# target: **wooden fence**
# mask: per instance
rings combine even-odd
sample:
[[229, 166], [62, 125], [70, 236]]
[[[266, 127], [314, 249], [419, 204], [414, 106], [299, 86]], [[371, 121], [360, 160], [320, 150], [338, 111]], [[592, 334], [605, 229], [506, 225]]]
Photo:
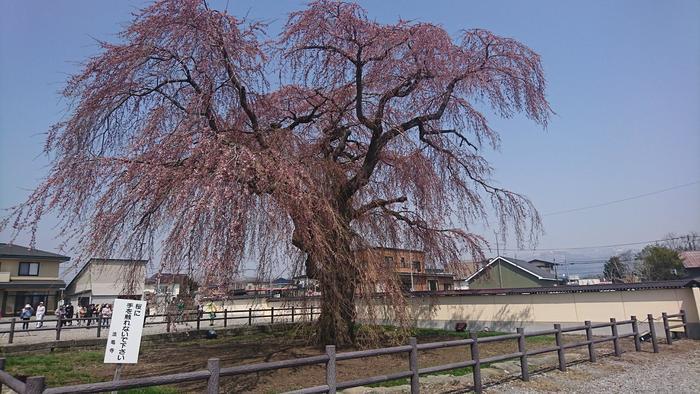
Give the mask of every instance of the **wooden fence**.
[[[419, 393], [419, 380], [421, 374], [433, 373], [466, 367], [473, 367], [473, 390], [478, 393], [482, 392], [481, 366], [484, 364], [519, 358], [521, 369], [521, 380], [529, 381], [528, 357], [549, 352], [558, 352], [558, 369], [565, 371], [567, 367], [565, 349], [588, 346], [589, 361], [596, 362], [596, 344], [612, 341], [615, 356], [621, 356], [620, 338], [633, 337], [636, 352], [641, 350], [642, 337], [650, 337], [654, 354], [660, 351], [654, 325], [654, 318], [651, 314], [647, 316], [649, 334], [640, 332], [638, 319], [633, 315], [630, 320], [620, 321], [611, 318], [609, 323], [592, 324], [589, 320], [579, 326], [562, 328], [560, 324], [555, 324], [553, 329], [529, 332], [519, 327], [517, 333], [479, 338], [473, 332], [470, 338], [450, 341], [418, 344], [415, 338], [410, 338], [408, 345], [376, 349], [337, 353], [334, 345], [327, 345], [325, 354], [311, 357], [222, 368], [218, 358], [208, 359], [207, 370], [99, 383], [46, 388], [44, 377], [30, 377], [24, 383], [3, 371], [5, 360], [0, 357], [0, 382], [21, 394], [32, 394], [93, 393], [199, 381], [207, 381], [207, 393], [212, 394], [219, 392], [221, 378], [286, 368], [325, 364], [326, 377], [325, 384], [293, 391], [289, 393], [334, 393], [338, 390], [405, 378], [410, 380], [411, 394]], [[336, 365], [338, 361], [370, 357], [391, 354], [408, 354], [410, 370], [340, 382], [336, 381]], [[418, 364], [418, 351], [445, 348], [465, 345], [470, 347], [471, 358], [464, 361], [436, 366], [420, 368]], [[518, 352], [484, 358], [479, 356], [479, 348], [482, 343], [517, 340]], [[667, 345], [673, 344], [672, 329], [683, 328], [686, 339], [688, 332], [686, 313], [682, 310], [677, 314], [669, 315], [664, 313], [662, 317]], [[526, 349], [526, 337], [554, 335], [556, 346], [530, 350]], [[586, 341], [565, 344], [562, 339], [563, 334], [584, 330]], [[609, 327], [612, 331], [609, 336], [593, 337], [593, 329]], [[633, 333], [620, 335], [617, 328], [622, 325], [631, 325]]]
[[[312, 321], [320, 312], [316, 306], [303, 307], [276, 308], [237, 310], [226, 310], [215, 312], [215, 318], [209, 318], [209, 312], [205, 312], [201, 318], [196, 311], [186, 311], [181, 315], [155, 314], [146, 316], [144, 320], [144, 326], [166, 325], [166, 332], [170, 332], [172, 325], [182, 323], [196, 323], [196, 330], [200, 330], [203, 322], [212, 324], [217, 321], [223, 321], [223, 328], [228, 327], [228, 322], [244, 320], [243, 324], [251, 325], [256, 324], [274, 324], [276, 320], [290, 318], [292, 323], [300, 321]], [[8, 334], [8, 343], [13, 344], [16, 333], [23, 333], [47, 331], [55, 331], [55, 337], [57, 341], [61, 339], [61, 332], [67, 330], [86, 329], [95, 330], [96, 337], [101, 338], [104, 327], [101, 323], [102, 317], [94, 317], [90, 318], [54, 319], [41, 320], [46, 327], [22, 329], [17, 327], [25, 322], [14, 317], [8, 322], [0, 322], [0, 326], [10, 326], [4, 330], [0, 330], [0, 334]], [[83, 322], [83, 325], [65, 325], [69, 322], [76, 323]], [[38, 320], [31, 320], [27, 323], [31, 325], [37, 324]]]

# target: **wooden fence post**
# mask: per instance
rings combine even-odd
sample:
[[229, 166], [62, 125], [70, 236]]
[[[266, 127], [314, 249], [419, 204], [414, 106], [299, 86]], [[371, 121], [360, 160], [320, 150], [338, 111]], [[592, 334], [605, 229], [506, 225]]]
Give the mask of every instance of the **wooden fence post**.
[[648, 314], [647, 317], [651, 339], [652, 341], [653, 350], [654, 354], [659, 352], [658, 345], [654, 323], [654, 318], [652, 314]]
[[[5, 358], [0, 358], [0, 371], [4, 371], [5, 367]], [[3, 390], [2, 389], [2, 382], [0, 382], [0, 392], [1, 394]]]
[[584, 323], [586, 327], [586, 338], [588, 343], [589, 361], [592, 362], [596, 362], [597, 358], [594, 344], [592, 343], [593, 337], [591, 325], [591, 321], [585, 321]]
[[39, 394], [43, 392], [45, 388], [45, 378], [42, 376], [31, 377], [27, 378], [25, 385], [25, 389], [24, 394]]
[[336, 394], [336, 352], [335, 345], [326, 345], [326, 354], [329, 358], [326, 365], [326, 383], [328, 387], [328, 394]]
[[314, 308], [312, 304], [310, 307], [310, 321], [313, 321], [313, 312]]
[[480, 362], [478, 342], [478, 336], [476, 332], [472, 332], [470, 336], [471, 336], [472, 342], [470, 347], [471, 351], [471, 358], [475, 363], [473, 367], [474, 392], [481, 393], [483, 390], [481, 378]]
[[682, 322], [684, 326], [683, 328], [684, 330], [684, 335], [687, 340], [689, 337], [689, 331], [687, 323], [687, 317], [685, 311], [686, 310], [680, 310], [681, 318]]
[[635, 351], [641, 351], [641, 344], [639, 330], [638, 321], [636, 316], [631, 316], [633, 333], [634, 333], [634, 337]]
[[271, 307], [270, 312], [271, 310], [271, 324], [274, 324], [274, 307]]
[[197, 315], [196, 328], [199, 332], [200, 329], [201, 317], [199, 312], [198, 310]]
[[225, 307], [224, 312], [224, 325], [223, 325], [225, 329], [227, 326], [227, 310]]
[[554, 324], [554, 329], [557, 330], [555, 334], [555, 339], [556, 341], [559, 364], [559, 370], [566, 371], [566, 363], [564, 350], [563, 346], [562, 335], [562, 329], [560, 324]]
[[621, 351], [619, 340], [618, 329], [617, 325], [616, 320], [615, 318], [610, 318], [611, 326], [611, 333], [612, 331], [613, 340], [614, 352], [615, 356], [620, 357], [622, 352]]
[[418, 366], [418, 360], [417, 339], [414, 337], [410, 337], [409, 342], [411, 349], [409, 359], [409, 366], [412, 373], [410, 380], [411, 394], [417, 394], [420, 392]]
[[524, 381], [529, 381], [528, 361], [526, 347], [526, 340], [524, 332], [524, 328], [520, 327], [516, 329], [516, 330], [519, 335], [518, 342], [518, 350], [521, 354], [520, 360], [521, 368], [521, 379]]
[[9, 334], [8, 343], [11, 344], [13, 343], [14, 335], [15, 331], [16, 319], [14, 316], [11, 320], [10, 326], [10, 330]]
[[667, 345], [671, 345], [672, 343], [672, 337], [671, 332], [669, 326], [668, 316], [666, 312], [662, 313], [664, 331], [665, 333], [666, 341]]
[[291, 322], [294, 323], [295, 309], [294, 305], [293, 307], [292, 305], [291, 312]]
[[98, 322], [96, 335], [98, 339], [99, 337], [100, 339], [101, 335], [102, 319], [99, 319]]
[[248, 318], [248, 325], [251, 326], [252, 324], [252, 308], [249, 308], [248, 313], [249, 311]]
[[211, 374], [208, 380], [207, 389], [207, 394], [219, 394], [220, 366], [220, 359], [216, 358], [210, 358], [207, 363], [207, 368]]
[[60, 336], [63, 323], [63, 322], [60, 316], [59, 316], [57, 320], [56, 337], [56, 341], [60, 340]]

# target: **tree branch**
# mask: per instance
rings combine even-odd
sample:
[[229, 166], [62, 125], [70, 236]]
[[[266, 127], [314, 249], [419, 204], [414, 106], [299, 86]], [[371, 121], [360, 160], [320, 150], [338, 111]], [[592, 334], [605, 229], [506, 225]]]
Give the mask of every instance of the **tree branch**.
[[369, 211], [378, 208], [383, 208], [389, 205], [398, 203], [402, 203], [407, 201], [407, 197], [402, 196], [395, 198], [386, 200], [384, 199], [377, 199], [370, 202], [357, 209], [354, 213], [354, 217], [357, 218]]

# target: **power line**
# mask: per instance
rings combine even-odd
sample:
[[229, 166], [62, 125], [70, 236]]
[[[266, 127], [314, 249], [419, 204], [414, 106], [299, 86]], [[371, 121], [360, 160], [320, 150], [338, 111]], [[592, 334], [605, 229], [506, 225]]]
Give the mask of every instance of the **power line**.
[[655, 191], [610, 201], [592, 205], [576, 208], [552, 212], [541, 215], [543, 216], [552, 216], [567, 213], [580, 211], [589, 209], [596, 208], [632, 200], [649, 196], [673, 190], [693, 185], [700, 183], [700, 179], [696, 181], [692, 182], [674, 186], [667, 188]]
[[677, 237], [662, 239], [647, 241], [614, 244], [593, 246], [572, 247], [552, 248], [544, 248], [522, 249], [512, 249], [504, 248], [500, 250], [507, 251], [521, 251], [525, 252], [530, 251], [548, 251], [571, 250], [596, 249], [597, 248], [607, 248], [625, 246], [629, 246], [647, 244], [655, 243], [674, 240], [681, 239], [686, 239], [685, 235], [680, 237]]

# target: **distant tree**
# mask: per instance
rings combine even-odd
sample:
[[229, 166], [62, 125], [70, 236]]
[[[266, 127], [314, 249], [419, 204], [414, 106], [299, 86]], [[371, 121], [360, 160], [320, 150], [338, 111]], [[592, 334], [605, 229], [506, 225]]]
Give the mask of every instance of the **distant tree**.
[[674, 233], [669, 233], [664, 237], [665, 239], [662, 244], [664, 246], [676, 251], [693, 251], [700, 250], [700, 235], [696, 232], [691, 232], [684, 235], [679, 236]]
[[682, 278], [685, 274], [684, 267], [677, 251], [673, 250], [669, 248], [657, 245], [649, 245], [642, 250], [638, 257], [641, 259], [640, 270], [639, 274], [644, 281], [668, 280]]
[[303, 265], [308, 276], [319, 281], [321, 301], [317, 340], [321, 343], [342, 345], [353, 342], [357, 300], [373, 298], [378, 284], [383, 284], [391, 311], [398, 313], [407, 305], [394, 274], [380, 266], [381, 259], [359, 260], [355, 251], [372, 246], [406, 246], [426, 251], [434, 264], [449, 264], [468, 251], [475, 260], [483, 258], [484, 238], [465, 230], [493, 215], [500, 229], [512, 228], [520, 244], [540, 230], [540, 216], [527, 198], [492, 184], [493, 169], [482, 152], [499, 146], [500, 138], [481, 109], [494, 110], [497, 117], [510, 117], [520, 112], [544, 127], [552, 113], [545, 95], [546, 82], [539, 54], [517, 41], [479, 29], [463, 31], [457, 39], [437, 24], [403, 20], [390, 24], [379, 23], [354, 2], [316, 1], [291, 14], [278, 37], [266, 36], [264, 24], [247, 22], [198, 0], [161, 0], [138, 13], [116, 43], [102, 43], [102, 52], [86, 62], [84, 69], [70, 79], [64, 93], [72, 112], [49, 132], [45, 150], [54, 160], [49, 176], [6, 222], [21, 230], [35, 231], [37, 222], [48, 211], [58, 212], [65, 232], [89, 254], [142, 254], [141, 246], [161, 245], [162, 265], [186, 261], [208, 277], [226, 281], [245, 259], [254, 258], [262, 264], [284, 260]]
[[624, 261], [618, 256], [613, 256], [606, 262], [604, 266], [603, 273], [605, 278], [611, 280], [622, 280], [628, 275], [629, 271], [628, 267]]

